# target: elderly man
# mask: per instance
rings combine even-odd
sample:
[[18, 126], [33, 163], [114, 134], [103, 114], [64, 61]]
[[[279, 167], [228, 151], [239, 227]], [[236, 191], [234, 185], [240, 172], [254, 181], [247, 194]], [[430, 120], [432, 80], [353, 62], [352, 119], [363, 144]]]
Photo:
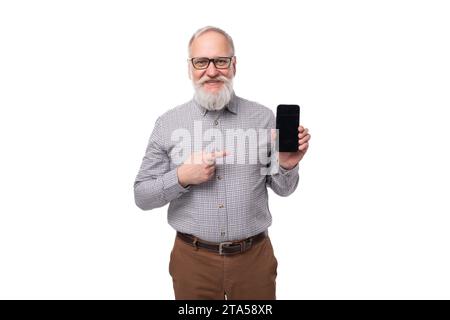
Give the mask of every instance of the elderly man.
[[[220, 134], [233, 129], [251, 130], [275, 128], [275, 117], [271, 110], [257, 103], [236, 96], [233, 90], [233, 79], [236, 73], [236, 58], [232, 38], [223, 30], [213, 27], [204, 27], [193, 34], [188, 47], [189, 57], [188, 62], [189, 72], [195, 91], [193, 100], [169, 110], [157, 118], [143, 161], [134, 184], [135, 199], [137, 206], [143, 210], [150, 210], [168, 204], [168, 222], [177, 231], [170, 259], [169, 267], [176, 299], [275, 299], [277, 263], [268, 234], [272, 220], [268, 205], [268, 186], [279, 196], [287, 196], [294, 192], [298, 183], [298, 164], [307, 151], [310, 134], [301, 125], [298, 129], [299, 150], [295, 152], [280, 152], [277, 156], [278, 171], [264, 175], [262, 169], [273, 165], [273, 157], [269, 157], [268, 163], [238, 163], [226, 161], [238, 153], [227, 145], [224, 149], [223, 136], [210, 143], [208, 151], [202, 142], [195, 141], [196, 147], [192, 149], [192, 137], [204, 137], [203, 133], [209, 130], [217, 130]], [[252, 150], [251, 146], [245, 152], [245, 157]], [[257, 147], [264, 144], [257, 141]]]

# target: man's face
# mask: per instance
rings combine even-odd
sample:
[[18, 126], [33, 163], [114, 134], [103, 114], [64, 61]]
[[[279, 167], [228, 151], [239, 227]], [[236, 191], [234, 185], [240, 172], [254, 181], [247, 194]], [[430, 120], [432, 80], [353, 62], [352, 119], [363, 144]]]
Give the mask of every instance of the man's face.
[[[193, 82], [198, 84], [201, 79], [201, 87], [205, 92], [214, 94], [218, 92], [223, 88], [224, 84], [219, 78], [223, 76], [231, 80], [234, 77], [236, 65], [236, 61], [234, 57], [228, 69], [217, 69], [212, 61], [210, 63], [207, 69], [202, 70], [198, 70], [194, 68], [191, 62], [189, 62], [190, 76]], [[191, 58], [196, 57], [205, 57], [209, 58], [220, 57], [230, 57], [232, 53], [226, 38], [222, 34], [212, 31], [203, 34], [193, 41], [191, 48]]]

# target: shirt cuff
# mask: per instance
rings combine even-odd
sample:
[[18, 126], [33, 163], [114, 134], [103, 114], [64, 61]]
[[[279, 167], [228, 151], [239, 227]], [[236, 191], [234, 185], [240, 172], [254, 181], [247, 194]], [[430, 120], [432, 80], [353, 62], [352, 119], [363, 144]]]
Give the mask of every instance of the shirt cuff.
[[165, 200], [170, 201], [176, 198], [189, 191], [191, 186], [189, 185], [185, 188], [179, 184], [177, 173], [177, 168], [174, 169], [164, 174], [163, 179], [163, 192]]
[[287, 175], [293, 173], [298, 172], [299, 168], [299, 163], [297, 163], [296, 166], [295, 166], [291, 169], [287, 169], [283, 168], [280, 164], [279, 167], [279, 173], [283, 175]]

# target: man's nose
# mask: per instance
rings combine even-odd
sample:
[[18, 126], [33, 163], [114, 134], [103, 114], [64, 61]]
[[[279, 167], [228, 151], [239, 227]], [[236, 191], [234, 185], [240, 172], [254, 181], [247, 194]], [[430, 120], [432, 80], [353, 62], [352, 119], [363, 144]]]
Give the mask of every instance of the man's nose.
[[214, 61], [211, 61], [206, 71], [206, 73], [209, 77], [213, 77], [217, 76], [219, 72], [215, 66], [213, 62]]

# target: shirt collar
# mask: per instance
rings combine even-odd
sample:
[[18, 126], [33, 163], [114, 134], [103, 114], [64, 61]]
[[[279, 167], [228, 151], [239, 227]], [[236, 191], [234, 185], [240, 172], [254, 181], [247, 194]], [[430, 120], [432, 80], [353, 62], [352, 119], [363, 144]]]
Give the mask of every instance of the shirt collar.
[[[224, 108], [231, 112], [231, 113], [236, 114], [238, 109], [237, 97], [233, 90], [230, 101]], [[197, 103], [195, 99], [192, 99], [192, 100], [194, 104], [201, 114], [204, 117], [208, 110]]]

